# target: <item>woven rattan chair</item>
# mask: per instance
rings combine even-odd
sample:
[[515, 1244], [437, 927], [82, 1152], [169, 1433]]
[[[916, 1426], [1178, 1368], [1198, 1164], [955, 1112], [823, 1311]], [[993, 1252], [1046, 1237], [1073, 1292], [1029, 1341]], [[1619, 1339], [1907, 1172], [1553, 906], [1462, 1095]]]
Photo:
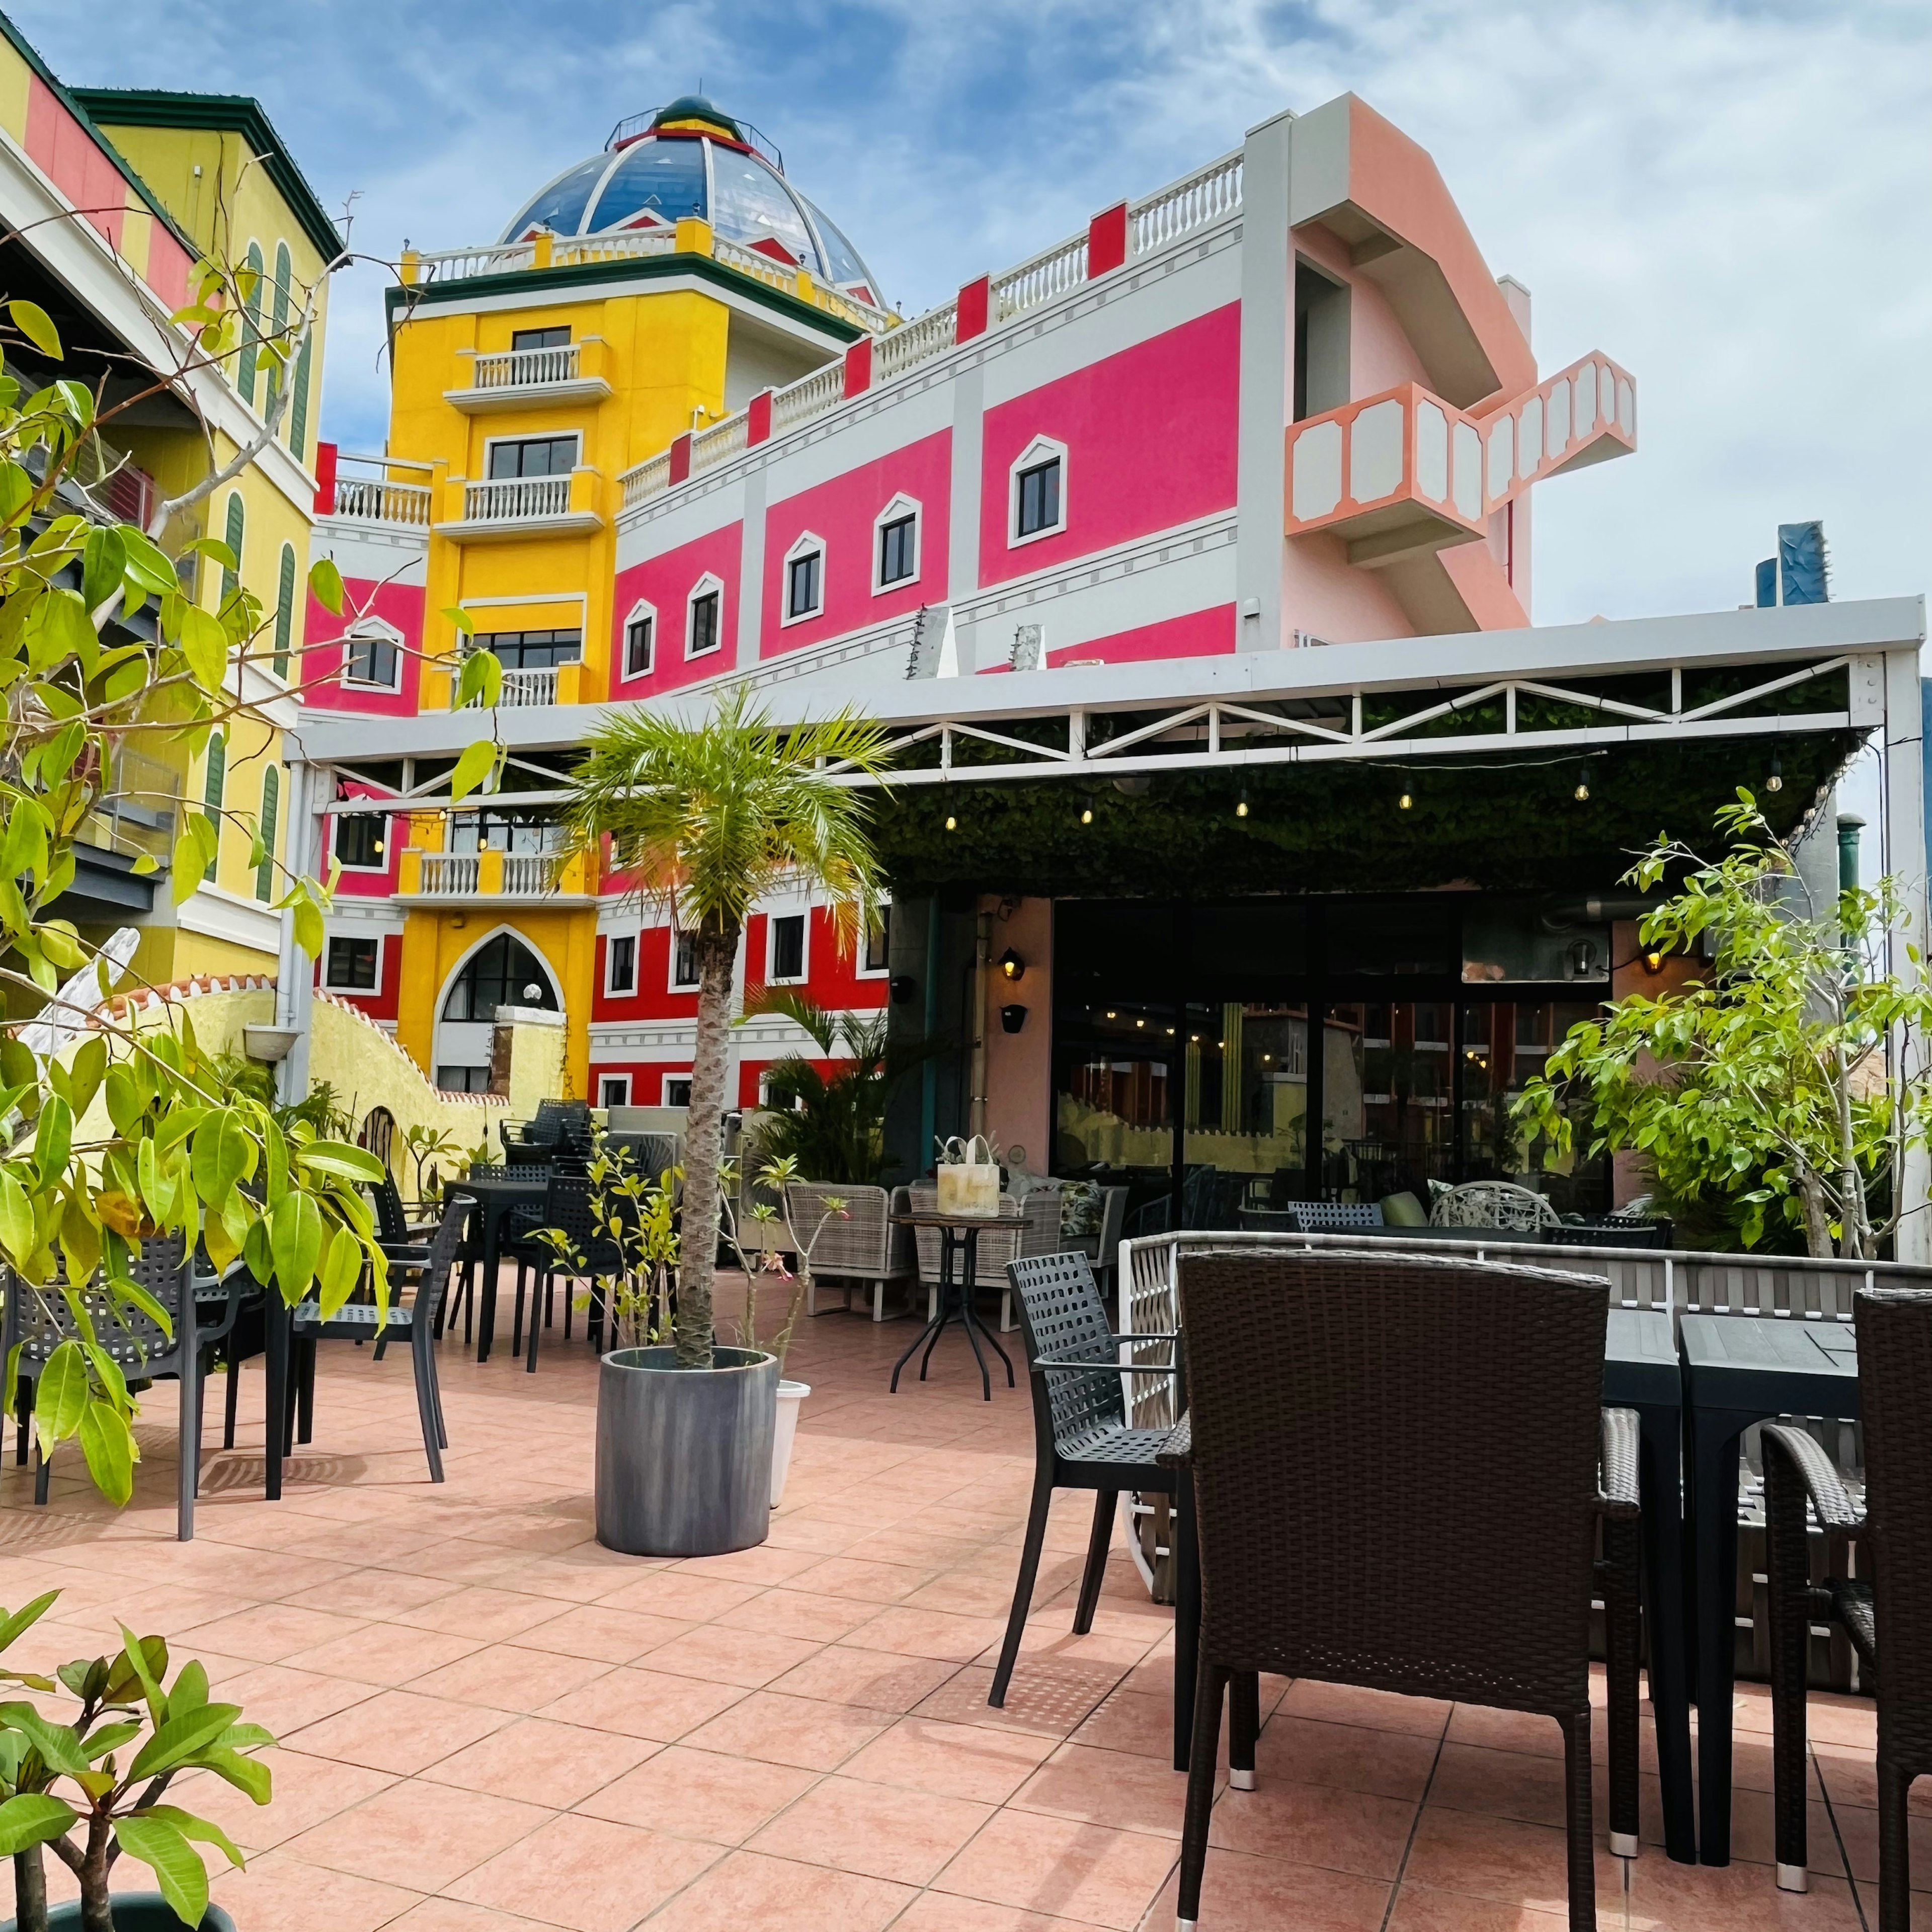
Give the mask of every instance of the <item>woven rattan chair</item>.
[[1546, 1198], [1514, 1183], [1483, 1180], [1448, 1190], [1434, 1202], [1430, 1215], [1431, 1225], [1486, 1229], [1532, 1231], [1561, 1226], [1561, 1217]]
[[[892, 1194], [883, 1187], [858, 1185], [794, 1182], [786, 1189], [786, 1204], [792, 1226], [811, 1246], [811, 1285], [806, 1306], [808, 1316], [820, 1314], [819, 1297], [835, 1287], [842, 1291], [844, 1308], [850, 1312], [853, 1287], [869, 1286], [872, 1322], [884, 1322], [886, 1286], [910, 1276], [914, 1266], [908, 1229], [892, 1222]], [[827, 1207], [832, 1200], [843, 1203], [843, 1214]]]
[[[1593, 1586], [1603, 1588], [1610, 1628], [1612, 1848], [1634, 1854], [1636, 1834], [1636, 1418], [1599, 1409], [1609, 1289], [1604, 1280], [1421, 1256], [1258, 1250], [1183, 1256], [1178, 1270], [1179, 1324], [1186, 1353], [1191, 1468], [1201, 1569], [1199, 1668], [1177, 1909], [1181, 1928], [1197, 1922], [1224, 1696], [1233, 1689], [1232, 1763], [1252, 1766], [1258, 1672], [1265, 1672], [1543, 1714], [1561, 1725], [1565, 1746], [1570, 1920], [1574, 1932], [1594, 1932], [1588, 1626]], [[1600, 1577], [1594, 1547], [1601, 1522], [1614, 1563]]]
[[[1076, 1635], [1089, 1632], [1104, 1575], [1119, 1494], [1123, 1491], [1174, 1494], [1178, 1478], [1154, 1461], [1167, 1430], [1133, 1428], [1126, 1421], [1119, 1350], [1124, 1342], [1156, 1342], [1174, 1346], [1174, 1336], [1124, 1336], [1111, 1333], [1106, 1306], [1085, 1254], [1078, 1252], [1016, 1259], [1006, 1268], [1011, 1288], [1018, 1301], [1029, 1370], [1036, 1440], [1036, 1477], [1010, 1618], [988, 1703], [1003, 1706], [1030, 1609], [1053, 1491], [1065, 1487], [1096, 1492], [1095, 1511], [1072, 1628]], [[1136, 1365], [1137, 1373], [1179, 1372], [1176, 1364]]]
[[[964, 1286], [967, 1293], [996, 1285], [1005, 1288], [1007, 1265], [1021, 1254], [1022, 1203], [1004, 1193], [999, 1197], [998, 1216], [988, 1217], [987, 1226], [977, 1235], [975, 1280]], [[919, 1281], [927, 1290], [928, 1321], [936, 1314], [941, 1274], [942, 1236], [936, 1228], [923, 1226], [914, 1228]], [[933, 1182], [914, 1182], [906, 1189], [909, 1211], [934, 1214], [938, 1209], [938, 1188]]]
[[[1816, 1440], [1791, 1424], [1769, 1424], [1762, 1429], [1772, 1681], [1776, 1884], [1787, 1891], [1807, 1888], [1806, 1680], [1811, 1624], [1833, 1623], [1844, 1630], [1863, 1665], [1876, 1676], [1880, 1932], [1906, 1932], [1912, 1922], [1907, 1798], [1914, 1778], [1932, 1772], [1932, 1512], [1924, 1478], [1932, 1463], [1932, 1292], [1883, 1288], [1857, 1294], [1854, 1303], [1867, 1484], [1864, 1514], [1853, 1506], [1831, 1460]], [[1855, 1543], [1861, 1556], [1856, 1577], [1835, 1562], [1822, 1586], [1811, 1584], [1807, 1529], [1808, 1500], [1834, 1553]]]
[[[1021, 1199], [1021, 1232], [1017, 1259], [1070, 1251], [1070, 1245], [1060, 1235], [1063, 1205], [1061, 1190], [1057, 1184], [1046, 1183], [1034, 1186]], [[1011, 1332], [1016, 1325], [1013, 1312], [1013, 1292], [1010, 1284], [1002, 1288], [1000, 1332]]]

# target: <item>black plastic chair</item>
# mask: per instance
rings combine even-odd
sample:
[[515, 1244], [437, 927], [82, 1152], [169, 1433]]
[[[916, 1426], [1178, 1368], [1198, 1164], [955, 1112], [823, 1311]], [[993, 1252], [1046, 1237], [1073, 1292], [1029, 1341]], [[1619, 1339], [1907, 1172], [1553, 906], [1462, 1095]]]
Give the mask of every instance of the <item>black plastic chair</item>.
[[[1008, 1626], [988, 1701], [994, 1708], [1003, 1706], [1029, 1612], [1053, 1491], [1061, 1487], [1096, 1491], [1095, 1510], [1072, 1628], [1076, 1635], [1089, 1632], [1104, 1576], [1119, 1495], [1122, 1491], [1176, 1494], [1177, 1474], [1156, 1465], [1154, 1457], [1169, 1434], [1167, 1427], [1135, 1428], [1126, 1420], [1120, 1348], [1127, 1342], [1178, 1343], [1174, 1335], [1121, 1335], [1113, 1333], [1087, 1255], [1078, 1251], [1019, 1258], [1007, 1264], [1028, 1363], [1036, 1438], [1036, 1478]], [[1132, 1366], [1135, 1373], [1179, 1373], [1178, 1364]]]
[[[458, 1306], [463, 1310], [465, 1346], [472, 1343], [476, 1310], [476, 1284], [484, 1252], [481, 1222], [473, 1237], [466, 1237], [455, 1258], [462, 1270], [440, 1317], [440, 1324], [452, 1327]], [[550, 1163], [534, 1164], [526, 1162], [518, 1164], [478, 1164], [468, 1168], [464, 1176], [446, 1184], [446, 1193], [461, 1190], [464, 1179], [512, 1179], [547, 1184], [554, 1171]], [[500, 1261], [509, 1255], [508, 1244], [527, 1230], [541, 1224], [542, 1209], [530, 1208], [514, 1210], [508, 1219], [500, 1248]], [[488, 1299], [493, 1310], [494, 1306], [494, 1292]]]
[[[440, 1451], [448, 1444], [440, 1399], [434, 1348], [436, 1319], [454, 1262], [475, 1203], [453, 1198], [445, 1208], [414, 1296], [406, 1305], [392, 1300], [386, 1327], [388, 1334], [409, 1337], [418, 1411], [432, 1481], [445, 1480]], [[292, 1334], [302, 1351], [304, 1382], [312, 1384], [314, 1342], [330, 1339], [366, 1342], [375, 1338], [380, 1310], [374, 1300], [351, 1300], [325, 1321], [314, 1301], [304, 1301], [292, 1311]]]
[[[622, 1266], [622, 1256], [616, 1240], [600, 1227], [593, 1204], [594, 1185], [585, 1177], [560, 1173], [553, 1175], [540, 1225], [513, 1243], [505, 1251], [517, 1261], [518, 1277], [513, 1316], [512, 1353], [523, 1348], [526, 1278], [530, 1282], [526, 1372], [536, 1372], [539, 1327], [553, 1325], [556, 1284], [610, 1275]], [[586, 1326], [593, 1343], [602, 1336], [603, 1310], [594, 1287]], [[544, 1234], [553, 1230], [562, 1232], [568, 1241], [569, 1258], [560, 1255]], [[564, 1338], [571, 1337], [572, 1303], [566, 1291], [564, 1313]]]
[[[170, 1336], [149, 1316], [130, 1306], [117, 1312], [97, 1280], [82, 1298], [98, 1340], [130, 1385], [172, 1377], [179, 1382], [180, 1466], [178, 1480], [178, 1534], [180, 1540], [193, 1540], [195, 1498], [198, 1490], [202, 1388], [215, 1343], [231, 1331], [242, 1284], [237, 1276], [227, 1282], [226, 1316], [204, 1332], [200, 1322], [193, 1273], [184, 1236], [151, 1238], [128, 1265], [128, 1274], [167, 1313], [173, 1329]], [[80, 1334], [62, 1290], [65, 1274], [38, 1294], [8, 1269], [4, 1322], [0, 1322], [0, 1361], [19, 1347], [18, 1418], [23, 1432], [20, 1447], [23, 1458], [34, 1382], [58, 1345]], [[36, 1444], [35, 1503], [44, 1505], [49, 1498], [52, 1459], [40, 1457]]]

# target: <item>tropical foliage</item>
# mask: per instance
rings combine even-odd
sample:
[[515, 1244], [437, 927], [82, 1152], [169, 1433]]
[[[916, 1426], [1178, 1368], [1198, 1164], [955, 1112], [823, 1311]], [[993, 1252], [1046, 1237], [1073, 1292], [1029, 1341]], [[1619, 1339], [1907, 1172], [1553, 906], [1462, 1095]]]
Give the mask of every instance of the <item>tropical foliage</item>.
[[638, 710], [616, 715], [592, 736], [572, 780], [566, 818], [579, 847], [594, 850], [608, 841], [612, 863], [639, 896], [665, 907], [693, 940], [698, 973], [698, 1009], [685, 1162], [682, 1253], [674, 1331], [680, 1366], [709, 1366], [714, 1337], [712, 1291], [719, 1225], [721, 1131], [727, 1096], [726, 1051], [736, 952], [746, 921], [757, 901], [786, 881], [803, 884], [828, 898], [844, 944], [850, 944], [878, 903], [880, 885], [866, 793], [841, 778], [878, 774], [886, 760], [886, 740], [876, 726], [848, 712], [816, 724], [784, 731], [767, 722], [742, 686], [722, 694], [708, 717], [688, 721], [673, 713]]
[[1627, 878], [1647, 892], [1670, 877], [1681, 882], [1640, 923], [1640, 943], [1661, 955], [1708, 954], [1708, 964], [1681, 986], [1612, 1001], [1601, 1019], [1574, 1028], [1515, 1105], [1517, 1126], [1546, 1136], [1552, 1160], [1574, 1146], [1574, 1106], [1588, 1123], [1590, 1152], [1634, 1150], [1648, 1163], [1664, 1196], [1733, 1220], [1747, 1247], [1790, 1231], [1813, 1256], [1873, 1257], [1904, 1210], [1926, 1211], [1900, 1184], [1908, 1154], [1925, 1150], [1932, 1124], [1932, 1074], [1924, 1057], [1932, 1008], [1904, 904], [1894, 880], [1814, 905], [1790, 844], [1774, 834], [1748, 790], [1716, 814], [1726, 849], [1714, 859], [1662, 836]]

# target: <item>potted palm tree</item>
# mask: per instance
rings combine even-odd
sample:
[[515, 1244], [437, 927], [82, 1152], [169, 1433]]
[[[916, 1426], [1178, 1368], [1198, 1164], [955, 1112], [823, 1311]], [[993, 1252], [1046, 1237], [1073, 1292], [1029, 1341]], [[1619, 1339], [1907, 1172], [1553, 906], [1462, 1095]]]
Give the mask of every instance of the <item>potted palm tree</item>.
[[631, 1554], [716, 1554], [762, 1542], [768, 1528], [778, 1360], [766, 1351], [717, 1345], [713, 1311], [728, 1040], [735, 961], [745, 922], [755, 902], [784, 883], [802, 883], [829, 899], [843, 943], [850, 944], [875, 909], [880, 884], [866, 794], [838, 776], [877, 775], [886, 761], [887, 742], [878, 726], [848, 712], [818, 724], [784, 731], [768, 724], [742, 686], [726, 692], [702, 722], [643, 710], [614, 716], [590, 740], [565, 812], [576, 846], [594, 852], [608, 842], [610, 862], [639, 897], [665, 908], [693, 940], [698, 974], [698, 1017], [686, 1138], [680, 1255], [672, 1343], [614, 1349], [603, 1359], [599, 1390], [596, 1500], [599, 1540]]

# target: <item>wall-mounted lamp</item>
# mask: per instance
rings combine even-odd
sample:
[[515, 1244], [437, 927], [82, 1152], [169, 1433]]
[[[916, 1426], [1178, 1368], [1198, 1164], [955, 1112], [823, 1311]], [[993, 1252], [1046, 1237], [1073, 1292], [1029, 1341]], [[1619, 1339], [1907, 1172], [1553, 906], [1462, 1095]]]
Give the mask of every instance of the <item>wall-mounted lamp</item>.
[[1024, 1004], [1010, 1004], [1001, 1006], [1000, 1010], [1001, 1023], [1004, 1031], [1010, 1034], [1017, 1034], [1023, 1029], [1029, 1010]]
[[1026, 969], [1025, 961], [1014, 949], [1009, 948], [1000, 958], [998, 962], [999, 970], [1004, 978], [1010, 982], [1017, 982], [1023, 977]]
[[1654, 976], [1662, 972], [1666, 956], [1663, 948], [1652, 947], [1644, 951], [1640, 956], [1640, 964], [1644, 972], [1648, 975]]

